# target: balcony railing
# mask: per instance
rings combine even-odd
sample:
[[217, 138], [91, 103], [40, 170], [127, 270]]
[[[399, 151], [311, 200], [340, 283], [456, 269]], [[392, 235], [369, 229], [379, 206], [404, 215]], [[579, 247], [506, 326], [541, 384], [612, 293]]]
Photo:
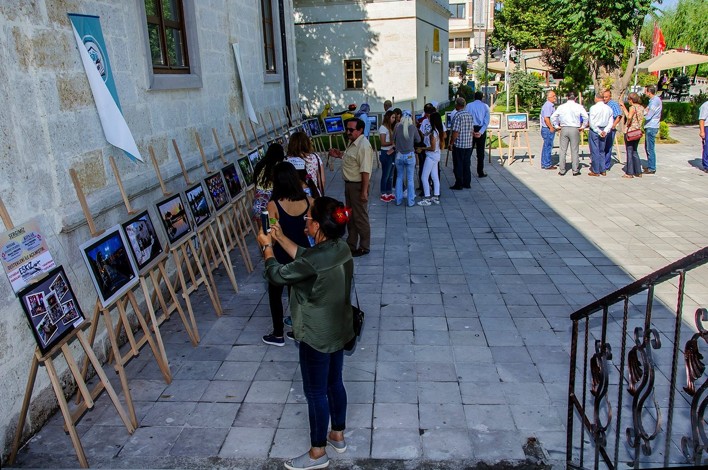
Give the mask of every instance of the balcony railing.
[[[688, 273], [708, 262], [708, 246], [618, 290], [573, 313], [567, 419], [566, 463], [568, 468], [663, 467], [685, 465], [701, 465], [708, 452], [708, 439], [705, 419], [708, 406], [708, 380], [704, 375], [706, 368], [703, 354], [708, 348], [708, 310], [699, 307], [688, 321], [683, 316], [686, 287], [694, 287], [704, 294], [707, 290], [705, 284], [695, 280]], [[676, 291], [676, 309], [666, 307], [654, 297], [659, 293], [672, 295]], [[701, 271], [697, 272], [705, 280], [707, 276]]]

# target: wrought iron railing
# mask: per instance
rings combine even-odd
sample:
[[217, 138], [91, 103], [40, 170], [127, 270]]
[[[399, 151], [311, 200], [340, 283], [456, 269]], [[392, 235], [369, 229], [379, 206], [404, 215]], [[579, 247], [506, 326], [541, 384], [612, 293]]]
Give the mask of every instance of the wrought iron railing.
[[[708, 401], [708, 380], [704, 375], [706, 368], [700, 348], [708, 346], [708, 310], [699, 307], [690, 320], [683, 317], [688, 272], [708, 262], [708, 246], [610, 294], [573, 313], [567, 418], [566, 464], [568, 468], [666, 467], [690, 464], [699, 466], [708, 455], [708, 440], [706, 424]], [[656, 299], [657, 290], [665, 294], [667, 290], [676, 291], [676, 310], [671, 310]], [[708, 284], [697, 281], [696, 290], [704, 295], [708, 290]]]

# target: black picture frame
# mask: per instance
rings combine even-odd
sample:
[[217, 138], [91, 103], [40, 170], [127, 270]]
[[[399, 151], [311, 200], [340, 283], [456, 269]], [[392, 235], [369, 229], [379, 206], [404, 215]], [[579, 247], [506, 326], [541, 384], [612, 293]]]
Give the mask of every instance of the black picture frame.
[[220, 171], [212, 175], [208, 176], [203, 180], [210, 196], [211, 201], [214, 208], [217, 211], [227, 205], [230, 199], [229, 194], [226, 188], [224, 180]]
[[144, 210], [137, 215], [126, 221], [120, 224], [123, 230], [133, 257], [140, 271], [149, 265], [163, 253], [164, 249], [158, 235], [154, 224], [148, 211]]
[[122, 295], [137, 284], [139, 271], [130, 253], [129, 245], [119, 225], [115, 225], [98, 236], [87, 241], [80, 246], [80, 250], [101, 303], [103, 307], [108, 307]]
[[201, 182], [200, 182], [185, 190], [185, 196], [187, 200], [187, 206], [189, 209], [196, 227], [200, 226], [208, 220], [212, 215], [205, 190]]
[[245, 156], [238, 159], [237, 162], [242, 175], [246, 186], [251, 186], [253, 183], [253, 169], [250, 163], [248, 156]]
[[238, 197], [242, 193], [243, 189], [240, 177], [236, 168], [235, 164], [231, 163], [222, 168], [221, 170], [224, 180], [227, 189], [232, 200]]
[[175, 245], [192, 232], [192, 228], [187, 213], [186, 206], [180, 193], [176, 194], [165, 198], [159, 201], [155, 204], [158, 215], [170, 245]]
[[[43, 355], [53, 348], [65, 337], [84, 322], [85, 318], [62, 266], [60, 265], [51, 270], [37, 281], [25, 287], [18, 292], [18, 297], [29, 324], [38, 347]], [[58, 300], [58, 304], [54, 309], [56, 313], [53, 322], [45, 300], [49, 295]], [[61, 298], [52, 286], [62, 285], [64, 290]], [[37, 301], [42, 304], [44, 311], [36, 311]]]

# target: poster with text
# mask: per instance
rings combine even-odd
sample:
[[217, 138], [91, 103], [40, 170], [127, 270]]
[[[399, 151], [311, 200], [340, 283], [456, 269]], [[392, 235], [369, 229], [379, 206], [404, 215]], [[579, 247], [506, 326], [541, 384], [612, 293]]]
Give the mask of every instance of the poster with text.
[[38, 221], [33, 219], [0, 234], [0, 259], [13, 289], [16, 294], [28, 284], [30, 279], [55, 267], [55, 263], [47, 246], [46, 239], [40, 231]]

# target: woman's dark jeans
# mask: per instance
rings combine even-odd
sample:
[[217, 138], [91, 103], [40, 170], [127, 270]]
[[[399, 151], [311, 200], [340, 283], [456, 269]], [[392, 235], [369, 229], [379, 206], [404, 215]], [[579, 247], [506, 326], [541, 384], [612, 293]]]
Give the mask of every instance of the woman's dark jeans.
[[393, 172], [394, 170], [395, 152], [389, 155], [388, 155], [386, 150], [381, 150], [379, 157], [381, 165], [381, 175], [380, 190], [381, 194], [393, 194], [393, 186], [394, 176]]
[[271, 314], [273, 327], [273, 335], [277, 337], [283, 337], [284, 329], [283, 321], [284, 315], [284, 310], [282, 300], [282, 296], [285, 286], [281, 286], [268, 283], [268, 295]]
[[308, 405], [311, 445], [313, 447], [326, 447], [327, 441], [328, 425], [331, 419], [331, 430], [336, 431], [344, 431], [346, 427], [346, 417], [347, 397], [342, 378], [343, 350], [332, 353], [323, 353], [316, 350], [304, 342], [300, 342], [299, 355], [303, 386]]

